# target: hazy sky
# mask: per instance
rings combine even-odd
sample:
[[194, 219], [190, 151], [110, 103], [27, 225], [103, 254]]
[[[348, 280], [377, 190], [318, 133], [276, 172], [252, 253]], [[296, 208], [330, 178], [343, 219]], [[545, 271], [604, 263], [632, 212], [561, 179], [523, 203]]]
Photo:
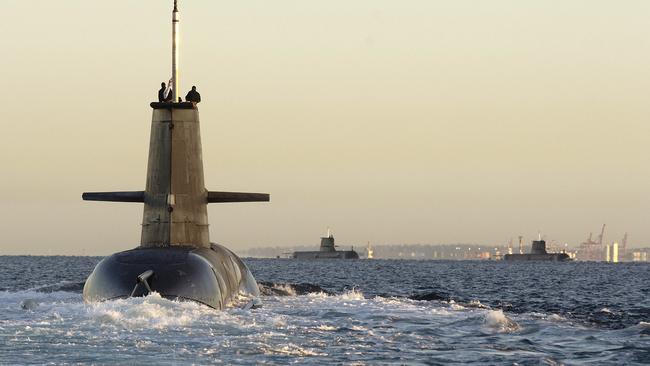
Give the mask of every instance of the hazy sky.
[[[650, 1], [533, 1], [335, 0], [217, 1], [181, 0], [181, 94], [195, 84], [203, 98], [200, 108], [207, 189], [271, 193], [271, 202], [210, 205], [211, 240], [238, 249], [255, 246], [315, 244], [330, 225], [339, 244], [437, 243], [504, 243], [520, 234], [529, 240], [541, 232], [559, 242], [578, 243], [607, 223], [606, 241], [618, 240], [628, 230], [632, 246], [650, 244], [650, 21]], [[107, 254], [139, 245], [142, 204], [82, 202], [82, 191], [144, 190], [151, 109], [160, 82], [170, 78], [171, 1], [58, 1], [2, 0], [3, 20], [0, 24], [1, 113], [0, 156], [0, 254]]]

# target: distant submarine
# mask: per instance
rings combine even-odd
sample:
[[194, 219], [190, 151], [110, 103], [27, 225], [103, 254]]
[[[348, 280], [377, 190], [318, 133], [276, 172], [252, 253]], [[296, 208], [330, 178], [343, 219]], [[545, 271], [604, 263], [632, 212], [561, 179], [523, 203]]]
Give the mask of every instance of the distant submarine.
[[298, 259], [305, 259], [309, 260], [316, 259], [359, 259], [358, 253], [352, 249], [350, 250], [336, 250], [334, 238], [329, 229], [326, 237], [321, 237], [320, 247], [318, 251], [294, 251], [291, 258]]
[[526, 254], [508, 254], [504, 255], [503, 259], [507, 261], [572, 261], [569, 255], [565, 253], [547, 253], [546, 248], [546, 242], [540, 238], [537, 240], [532, 241], [532, 245], [531, 252]]
[[135, 202], [144, 203], [141, 240], [140, 247], [114, 254], [100, 261], [88, 278], [83, 289], [84, 301], [91, 302], [145, 295], [155, 291], [165, 298], [195, 301], [217, 309], [222, 309], [241, 292], [250, 295], [253, 303], [259, 295], [259, 288], [250, 271], [238, 256], [224, 246], [210, 243], [208, 226], [207, 203], [269, 201], [269, 195], [260, 193], [214, 192], [205, 190], [198, 110], [195, 103], [179, 101], [178, 44], [179, 13], [176, 0], [172, 16], [172, 56], [173, 102], [155, 102], [150, 104], [153, 109], [146, 183], [145, 191], [83, 193], [82, 199], [94, 201]]

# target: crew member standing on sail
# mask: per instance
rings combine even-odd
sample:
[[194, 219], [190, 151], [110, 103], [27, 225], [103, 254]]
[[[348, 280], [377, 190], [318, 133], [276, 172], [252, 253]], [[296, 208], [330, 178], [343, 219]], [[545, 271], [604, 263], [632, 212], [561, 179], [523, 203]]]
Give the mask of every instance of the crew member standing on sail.
[[201, 98], [200, 94], [196, 91], [196, 86], [192, 86], [192, 88], [187, 94], [185, 99], [187, 101], [195, 103], [195, 104], [201, 102]]
[[164, 82], [161, 83], [161, 88], [158, 92], [158, 98], [159, 102], [170, 102], [172, 99], [172, 95], [171, 82], [169, 87], [168, 88]]

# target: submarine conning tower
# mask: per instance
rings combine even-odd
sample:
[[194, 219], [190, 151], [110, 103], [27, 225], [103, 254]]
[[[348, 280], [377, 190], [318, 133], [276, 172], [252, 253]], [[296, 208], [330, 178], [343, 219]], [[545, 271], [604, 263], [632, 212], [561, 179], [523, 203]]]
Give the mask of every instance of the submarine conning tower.
[[[134, 249], [118, 252], [101, 260], [95, 267], [84, 284], [83, 295], [85, 301], [96, 301], [143, 296], [156, 291], [164, 298], [196, 301], [220, 310], [242, 293], [254, 297], [246, 307], [258, 305], [259, 289], [252, 274], [244, 262], [233, 252], [221, 245], [210, 243], [207, 208], [207, 203], [269, 201], [269, 194], [209, 191], [205, 188], [202, 155], [199, 115], [196, 103], [181, 101], [176, 95], [180, 93], [178, 68], [179, 52], [179, 10], [175, 0], [172, 15], [172, 77], [173, 91], [171, 101], [150, 103], [153, 110], [152, 116], [145, 190], [139, 191], [83, 193], [82, 199], [94, 201], [136, 202], [144, 203], [140, 246]], [[169, 94], [159, 94], [159, 100], [167, 100]]]
[[334, 252], [336, 251], [335, 246], [335, 242], [334, 238], [328, 230], [328, 235], [325, 237], [321, 237], [320, 250], [322, 252]]
[[262, 193], [250, 193], [209, 191], [205, 188], [202, 157], [199, 115], [198, 109], [193, 102], [154, 102], [150, 104], [153, 109], [145, 191], [113, 192], [98, 192], [84, 193], [82, 199], [94, 201], [135, 202], [144, 203], [141, 242], [140, 247], [146, 248], [178, 246], [204, 248], [210, 247], [207, 203], [246, 202], [269, 201], [269, 195]]
[[538, 240], [532, 241], [531, 254], [547, 254], [546, 247], [546, 243], [545, 241], [540, 239], [541, 240]]
[[180, 18], [177, 0], [174, 0], [172, 15], [172, 102], [154, 102], [150, 104], [153, 110], [145, 191], [83, 193], [83, 200], [144, 203], [141, 242], [140, 248], [148, 248], [178, 246], [204, 248], [210, 247], [207, 207], [207, 203], [269, 201], [269, 195], [260, 193], [220, 192], [212, 192], [205, 189], [204, 180], [199, 115], [196, 103], [180, 101], [179, 65], [179, 28]]
[[201, 149], [200, 126], [198, 109], [190, 103], [150, 103], [153, 109], [146, 183], [144, 194], [144, 206], [141, 241], [141, 247], [187, 246], [210, 247], [207, 211], [207, 192], [205, 188]]
[[143, 196], [144, 206], [141, 241], [141, 247], [189, 246], [202, 247], [210, 247], [207, 203], [269, 201], [269, 195], [260, 193], [214, 192], [206, 190], [204, 182], [199, 113], [195, 103], [187, 102], [174, 103], [170, 102], [155, 102], [150, 105], [153, 110], [147, 171], [146, 188]]
[[141, 241], [141, 247], [187, 246], [206, 247], [210, 245], [207, 213], [208, 193], [205, 189], [201, 147], [200, 126], [198, 108], [191, 103], [150, 103], [153, 109], [146, 183], [144, 194], [144, 206]]

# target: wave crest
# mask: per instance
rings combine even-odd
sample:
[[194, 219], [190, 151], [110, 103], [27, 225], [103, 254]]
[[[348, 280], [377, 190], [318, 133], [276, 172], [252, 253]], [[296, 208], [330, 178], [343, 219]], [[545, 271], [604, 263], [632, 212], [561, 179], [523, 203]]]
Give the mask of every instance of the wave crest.
[[486, 313], [484, 321], [485, 326], [491, 329], [495, 330], [500, 333], [508, 333], [516, 331], [520, 329], [519, 324], [505, 315], [502, 310], [491, 310]]

